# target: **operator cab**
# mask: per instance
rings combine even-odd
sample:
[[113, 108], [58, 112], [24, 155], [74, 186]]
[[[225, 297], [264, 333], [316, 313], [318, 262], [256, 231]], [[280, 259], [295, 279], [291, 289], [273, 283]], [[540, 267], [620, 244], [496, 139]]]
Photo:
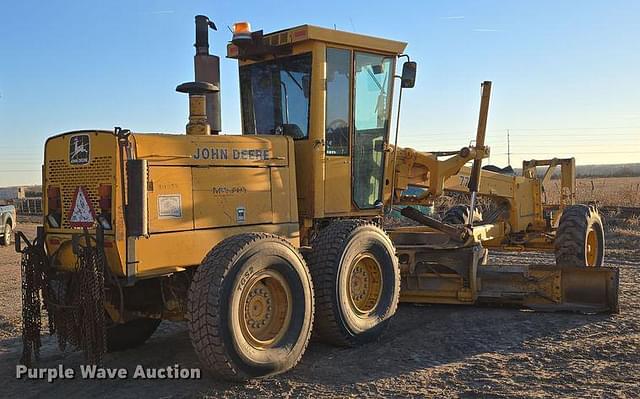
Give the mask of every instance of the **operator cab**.
[[246, 135], [283, 135], [292, 137], [295, 143], [296, 167], [299, 213], [301, 218], [313, 219], [336, 216], [380, 216], [385, 190], [390, 183], [385, 178], [385, 151], [389, 138], [396, 59], [405, 49], [406, 43], [306, 25], [267, 34], [260, 31], [252, 32], [247, 23], [234, 24], [234, 36], [227, 48], [227, 58], [239, 59], [239, 65], [242, 123], [242, 133]]

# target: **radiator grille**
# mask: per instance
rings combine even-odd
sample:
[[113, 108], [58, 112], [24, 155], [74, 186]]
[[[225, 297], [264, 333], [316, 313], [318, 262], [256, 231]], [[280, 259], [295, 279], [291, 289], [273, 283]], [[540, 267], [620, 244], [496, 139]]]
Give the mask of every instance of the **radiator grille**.
[[114, 170], [113, 158], [110, 156], [94, 157], [89, 164], [81, 166], [71, 166], [64, 160], [49, 160], [47, 164], [48, 178], [48, 184], [59, 186], [61, 190], [62, 204], [62, 229], [68, 229], [72, 228], [69, 224], [67, 215], [71, 206], [77, 187], [83, 186], [86, 190], [94, 209], [98, 212], [99, 206], [98, 188], [101, 183], [108, 183], [113, 180]]

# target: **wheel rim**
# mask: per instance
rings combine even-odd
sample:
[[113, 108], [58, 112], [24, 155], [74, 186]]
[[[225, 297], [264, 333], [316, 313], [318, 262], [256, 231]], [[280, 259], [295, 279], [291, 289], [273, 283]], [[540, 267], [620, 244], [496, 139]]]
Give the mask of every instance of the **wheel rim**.
[[266, 349], [275, 345], [285, 335], [291, 321], [292, 307], [292, 297], [290, 288], [283, 276], [275, 270], [263, 270], [250, 277], [242, 293], [240, 304], [240, 325], [243, 336], [250, 345], [258, 349]]
[[359, 255], [352, 263], [349, 272], [348, 282], [347, 286], [349, 303], [353, 311], [360, 316], [365, 316], [375, 309], [379, 303], [382, 291], [382, 270], [380, 265], [371, 254], [365, 253]]
[[5, 229], [5, 243], [8, 245], [10, 245], [12, 241], [12, 230], [10, 226], [6, 226]]
[[597, 261], [599, 249], [598, 237], [596, 231], [592, 225], [587, 232], [586, 246], [586, 250], [587, 266], [595, 266]]

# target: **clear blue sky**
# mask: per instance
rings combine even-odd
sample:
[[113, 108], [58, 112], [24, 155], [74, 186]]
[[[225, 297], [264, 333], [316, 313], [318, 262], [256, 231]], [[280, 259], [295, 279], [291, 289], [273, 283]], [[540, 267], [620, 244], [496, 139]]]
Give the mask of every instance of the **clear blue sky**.
[[[457, 149], [468, 143], [476, 127], [481, 80], [493, 80], [494, 86], [489, 121], [488, 143], [492, 148], [491, 163], [506, 165], [506, 128], [511, 130], [512, 164], [519, 165], [522, 159], [575, 155], [579, 164], [640, 162], [640, 1], [408, 1], [392, 3], [371, 0], [365, 1], [326, 0], [321, 2], [287, 1], [58, 1], [0, 0], [0, 185], [39, 183], [44, 138], [68, 130], [122, 126], [137, 131], [183, 132], [187, 114], [187, 99], [174, 91], [176, 84], [191, 80], [195, 14], [207, 14], [221, 30], [211, 35], [212, 50], [220, 55], [231, 36], [226, 27], [236, 21], [249, 20], [254, 29], [275, 30], [308, 23], [410, 42], [407, 51], [419, 64], [418, 83], [403, 99], [401, 144], [427, 150]], [[222, 60], [223, 130], [228, 133], [240, 133], [237, 69], [235, 60]]]

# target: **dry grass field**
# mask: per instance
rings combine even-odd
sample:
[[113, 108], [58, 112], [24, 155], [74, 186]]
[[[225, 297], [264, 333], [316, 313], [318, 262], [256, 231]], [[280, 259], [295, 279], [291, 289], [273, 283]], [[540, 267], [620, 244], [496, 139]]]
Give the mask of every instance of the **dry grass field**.
[[[577, 203], [587, 203], [594, 200], [599, 206], [617, 206], [640, 207], [640, 177], [611, 177], [607, 178], [583, 178], [577, 179]], [[560, 180], [551, 180], [545, 187], [548, 203], [556, 204], [559, 202], [560, 188]]]
[[[640, 207], [640, 177], [610, 177], [608, 178], [585, 178], [577, 179], [576, 185], [577, 191], [577, 203], [584, 203], [595, 202], [598, 206], [606, 208], [601, 210], [605, 220], [605, 229], [607, 237], [607, 246], [611, 248], [623, 248], [638, 253], [640, 240], [640, 212], [633, 215], [627, 215], [611, 207]], [[547, 203], [555, 204], [559, 203], [560, 185], [560, 180], [551, 180], [545, 187]]]

